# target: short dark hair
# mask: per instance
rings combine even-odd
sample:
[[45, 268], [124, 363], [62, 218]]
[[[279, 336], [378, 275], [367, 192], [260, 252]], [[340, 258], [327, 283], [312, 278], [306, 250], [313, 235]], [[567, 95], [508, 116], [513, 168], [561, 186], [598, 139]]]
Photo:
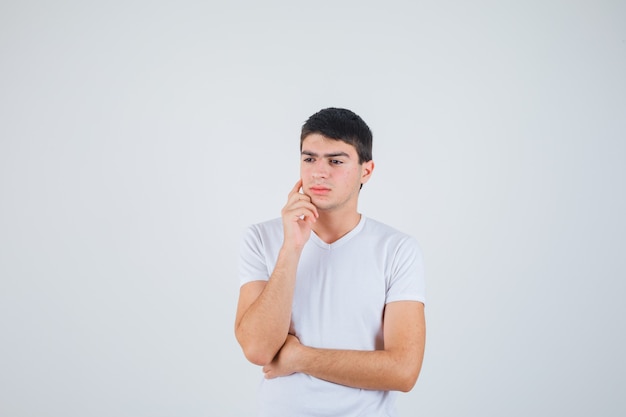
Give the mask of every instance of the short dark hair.
[[321, 110], [313, 115], [306, 121], [302, 127], [300, 141], [300, 147], [302, 150], [302, 144], [304, 140], [308, 135], [316, 133], [320, 134], [328, 138], [345, 142], [354, 146], [356, 150], [361, 164], [372, 160], [372, 142], [373, 138], [371, 130], [363, 120], [355, 113], [347, 109], [330, 107]]

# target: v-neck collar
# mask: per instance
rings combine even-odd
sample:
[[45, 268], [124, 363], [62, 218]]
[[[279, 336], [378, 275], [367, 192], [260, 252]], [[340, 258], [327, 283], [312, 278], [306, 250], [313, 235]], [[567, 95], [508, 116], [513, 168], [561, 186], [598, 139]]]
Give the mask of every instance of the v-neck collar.
[[329, 244], [324, 241], [313, 231], [311, 233], [310, 240], [314, 242], [318, 246], [324, 249], [330, 250], [341, 246], [349, 241], [363, 229], [366, 219], [365, 215], [361, 215], [359, 222], [355, 227], [343, 236], [334, 242]]

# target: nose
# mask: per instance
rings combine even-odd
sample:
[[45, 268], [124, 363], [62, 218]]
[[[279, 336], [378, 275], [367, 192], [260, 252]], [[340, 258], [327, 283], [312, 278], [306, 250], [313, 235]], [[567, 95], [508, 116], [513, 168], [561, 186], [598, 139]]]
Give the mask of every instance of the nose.
[[316, 161], [311, 171], [311, 176], [315, 179], [320, 179], [327, 178], [328, 176], [328, 167], [324, 160], [318, 160], [320, 161]]

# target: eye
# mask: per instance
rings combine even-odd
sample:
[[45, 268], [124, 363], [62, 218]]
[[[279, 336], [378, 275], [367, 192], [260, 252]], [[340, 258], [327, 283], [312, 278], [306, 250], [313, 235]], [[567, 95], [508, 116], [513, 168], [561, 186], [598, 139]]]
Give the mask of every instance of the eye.
[[313, 162], [313, 158], [311, 157], [307, 157], [303, 159], [303, 163], [304, 162], [310, 163], [308, 162]]
[[343, 164], [343, 161], [335, 159], [331, 159], [330, 162], [331, 164], [335, 165], [339, 165]]

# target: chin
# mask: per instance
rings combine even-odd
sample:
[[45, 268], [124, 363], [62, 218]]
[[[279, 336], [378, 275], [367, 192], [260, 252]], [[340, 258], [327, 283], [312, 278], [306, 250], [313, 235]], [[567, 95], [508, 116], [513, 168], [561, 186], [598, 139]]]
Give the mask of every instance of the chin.
[[327, 202], [323, 202], [319, 203], [318, 202], [314, 202], [314, 205], [317, 207], [318, 211], [329, 211], [335, 209], [337, 206], [333, 204]]
[[312, 204], [315, 205], [318, 210], [325, 210], [329, 208], [329, 206], [331, 206], [327, 201], [319, 199], [320, 198], [314, 197], [311, 199]]

